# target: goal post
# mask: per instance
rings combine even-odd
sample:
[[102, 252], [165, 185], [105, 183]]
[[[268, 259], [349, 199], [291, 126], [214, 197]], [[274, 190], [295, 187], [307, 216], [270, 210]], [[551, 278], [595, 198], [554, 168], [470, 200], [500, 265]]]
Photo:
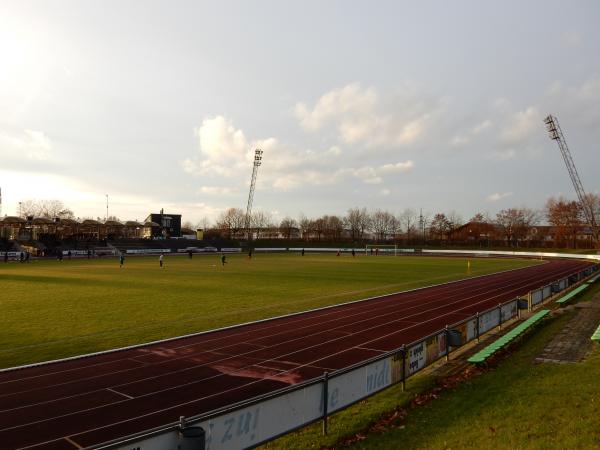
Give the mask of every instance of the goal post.
[[365, 253], [367, 256], [374, 255], [372, 256], [381, 255], [390, 255], [397, 256], [397, 252], [398, 250], [397, 245], [387, 244], [389, 245], [379, 244], [366, 244], [365, 249]]

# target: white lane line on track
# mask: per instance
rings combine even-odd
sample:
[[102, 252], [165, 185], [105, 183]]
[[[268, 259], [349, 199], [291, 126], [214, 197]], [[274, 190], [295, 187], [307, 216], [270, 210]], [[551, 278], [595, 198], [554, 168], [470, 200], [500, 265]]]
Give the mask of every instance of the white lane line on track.
[[357, 348], [358, 349], [372, 351], [380, 353], [384, 353], [386, 352], [385, 350], [370, 348], [362, 346], [357, 346], [353, 348]]
[[83, 447], [71, 439], [72, 438], [68, 436], [64, 438], [64, 439], [76, 448], [78, 449], [82, 449], [85, 447]]
[[122, 396], [130, 400], [136, 398], [134, 397], [129, 395], [111, 388], [107, 388], [105, 389], [114, 393]]
[[[251, 385], [258, 382], [262, 381], [262, 378], [238, 387], [186, 402], [179, 405], [172, 406], [155, 411], [156, 414], [172, 409], [179, 406], [186, 405], [195, 401], [199, 401], [233, 391], [242, 387]], [[401, 333], [416, 326], [420, 326], [426, 323], [438, 320], [441, 316], [437, 316], [433, 318], [395, 331], [382, 336], [379, 336], [363, 343], [365, 344], [391, 336], [395, 334]], [[192, 382], [180, 384], [175, 387], [171, 387], [160, 390], [155, 390], [150, 393], [138, 396], [135, 398], [138, 399], [143, 398], [153, 394], [167, 391], [184, 386], [188, 386], [197, 383], [204, 382], [209, 379], [213, 379], [223, 375], [218, 375], [206, 378], [201, 380], [197, 380]], [[285, 373], [310, 365], [315, 365], [315, 363], [345, 352], [350, 348], [355, 347], [353, 346], [323, 357], [308, 363], [298, 365], [297, 367], [284, 372]], [[60, 418], [66, 417], [83, 412], [94, 410], [122, 403], [122, 400], [97, 407], [88, 408], [77, 412], [71, 412], [57, 417]], [[291, 355], [317, 347], [324, 343], [320, 343], [315, 345], [297, 350], [277, 357], [268, 359], [262, 362], [276, 361], [279, 358]], [[54, 419], [54, 418], [44, 419], [26, 424], [18, 425], [0, 430], [1, 431], [14, 429]], [[362, 332], [369, 331], [377, 327], [377, 326], [359, 331], [355, 334]], [[122, 421], [100, 427], [100, 429], [123, 422]], [[336, 338], [326, 342], [329, 343], [343, 338]], [[141, 416], [152, 415], [154, 413], [148, 413]], [[473, 305], [469, 305], [460, 309], [464, 309]], [[135, 419], [133, 419], [126, 419], [125, 422]], [[433, 308], [433, 310], [438, 309], [441, 307]], [[448, 306], [447, 304], [442, 306], [444, 307]], [[452, 312], [448, 314], [453, 314], [456, 312]], [[479, 305], [480, 302], [474, 303]], [[131, 384], [129, 383], [125, 383], [124, 385]], [[491, 298], [497, 297], [497, 295]]]
[[[124, 383], [117, 386], [123, 386], [125, 385], [138, 383], [147, 380], [161, 377], [162, 376], [172, 376], [177, 373], [196, 368], [197, 366], [192, 366], [192, 367], [178, 371], [167, 373], [169, 374], [163, 374], [155, 376], [144, 378], [146, 379], [137, 380], [133, 382], [128, 383]], [[224, 360], [233, 359], [237, 357], [252, 353], [252, 350], [251, 352], [247, 352], [243, 354], [234, 355], [219, 361], [214, 361], [209, 364], [211, 364], [218, 363], [216, 362], [221, 362]], [[55, 401], [59, 401], [62, 399], [71, 398], [80, 395], [85, 395], [85, 393], [81, 394], [75, 394], [77, 395], [67, 397], [59, 398], [52, 400], [44, 402], [45, 403], [47, 403]], [[290, 355], [291, 354], [297, 353], [306, 349], [304, 348], [303, 348], [287, 354], [288, 355], [280, 355], [278, 358]], [[436, 309], [437, 309], [441, 308], [439, 307], [424, 311], [419, 311], [418, 310], [417, 315], [422, 314], [428, 311], [432, 311]], [[373, 329], [375, 327], [371, 327], [364, 330], [359, 330], [352, 334], [355, 334]], [[365, 321], [367, 320], [371, 320], [375, 317], [379, 317], [386, 316], [386, 314], [383, 314], [383, 315], [370, 317], [369, 319], [365, 319]], [[338, 337], [337, 339], [333, 339], [329, 341], [325, 341], [324, 343], [329, 343], [333, 341], [340, 339]], [[556, 274], [551, 274], [546, 276], [551, 278], [556, 276]], [[485, 299], [477, 303], [476, 304], [489, 301], [489, 299]], [[460, 309], [458, 310], [453, 312], [449, 312], [448, 314], [452, 314], [458, 312], [456, 311], [460, 311]], [[293, 339], [289, 341], [283, 341], [286, 342], [292, 342], [295, 340], [299, 340], [297, 339]], [[467, 308], [473, 305], [468, 305], [464, 308], [460, 308], [463, 309]], [[446, 305], [442, 305], [442, 307], [446, 307], [450, 304], [444, 304]], [[399, 319], [395, 322], [402, 321], [402, 318]], [[28, 405], [26, 406], [35, 406], [35, 404], [31, 405], [32, 404]], [[497, 289], [498, 288], [493, 288], [492, 292]], [[414, 307], [410, 307], [412, 308], [407, 308], [410, 309], [414, 309]], [[392, 323], [395, 321], [391, 321], [388, 323]], [[379, 338], [383, 338], [386, 336], [382, 336]], [[275, 358], [271, 358], [271, 360], [277, 359]], [[108, 405], [104, 405], [104, 406], [108, 406], [111, 404], [106, 404]], [[422, 306], [423, 302], [419, 305]], [[282, 343], [278, 343], [277, 345], [281, 344]], [[320, 345], [319, 343], [318, 345], [314, 345], [316, 346]], [[90, 391], [93, 392], [97, 392], [95, 391]], [[458, 302], [454, 302], [452, 303], [456, 303]], [[356, 322], [354, 323], [358, 323], [360, 322]], [[62, 384], [66, 384], [68, 383], [64, 383]], [[90, 393], [89, 391], [86, 393]], [[147, 394], [145, 395], [149, 395], [151, 394]], [[460, 290], [463, 291], [464, 289]], [[528, 279], [527, 282], [529, 282]], [[568, 269], [571, 270], [573, 269]], [[342, 325], [345, 326], [347, 325]], [[13, 408], [16, 409], [18, 408]]]

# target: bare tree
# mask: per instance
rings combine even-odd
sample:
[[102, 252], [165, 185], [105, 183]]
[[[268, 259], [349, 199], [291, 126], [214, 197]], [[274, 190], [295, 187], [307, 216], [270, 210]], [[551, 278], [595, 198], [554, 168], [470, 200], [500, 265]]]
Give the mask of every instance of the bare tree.
[[74, 218], [74, 214], [72, 210], [68, 209], [60, 200], [36, 200], [28, 199], [20, 203], [20, 212], [22, 217], [32, 216], [35, 217], [42, 217], [52, 219], [57, 218], [70, 219]]
[[[588, 193], [586, 200], [591, 210], [592, 217], [596, 225], [597, 226], [592, 228], [592, 232], [597, 245], [600, 245], [600, 195], [593, 193]], [[588, 224], [591, 226], [593, 224]]]
[[308, 240], [311, 230], [312, 221], [303, 214], [301, 214], [298, 220], [298, 225], [300, 229], [301, 237], [304, 240]]
[[448, 221], [447, 226], [447, 230], [446, 232], [449, 239], [450, 239], [455, 230], [463, 224], [463, 219], [461, 215], [456, 212], [457, 211], [451, 210], [446, 215]]
[[365, 229], [368, 229], [370, 220], [369, 215], [366, 208], [358, 209], [360, 208], [356, 207], [348, 210], [347, 214], [344, 220], [345, 225], [350, 229], [351, 233], [352, 240], [359, 240], [363, 238]]
[[298, 227], [298, 224], [296, 220], [290, 217], [284, 217], [280, 223], [279, 228], [280, 233], [287, 239], [290, 240], [294, 229]]
[[311, 221], [311, 228], [317, 236], [317, 240], [320, 241], [322, 236], [325, 234], [327, 227], [326, 219], [322, 217], [317, 219], [313, 221]]
[[344, 228], [343, 225], [343, 219], [337, 216], [329, 216], [327, 215], [322, 217], [325, 222], [326, 226], [326, 235], [333, 241], [339, 241], [341, 237]]
[[206, 230], [210, 228], [211, 228], [210, 220], [206, 217], [202, 217], [196, 224], [196, 228], [199, 229]]
[[435, 238], [442, 240], [445, 235], [447, 235], [449, 228], [449, 221], [444, 213], [435, 214], [429, 226], [430, 234]]
[[386, 211], [381, 210], [377, 210], [371, 214], [371, 228], [375, 234], [377, 240], [385, 240], [392, 231], [394, 225], [395, 219], [393, 215]]
[[239, 208], [230, 208], [223, 212], [222, 212], [217, 220], [217, 226], [225, 236], [226, 236], [230, 239], [237, 233], [244, 228], [245, 222], [245, 215], [244, 211]]
[[414, 234], [417, 228], [418, 220], [417, 214], [412, 208], [407, 208], [402, 211], [398, 217], [401, 232], [405, 234], [407, 240], [410, 240], [412, 235]]
[[555, 244], [565, 240], [572, 239], [573, 248], [577, 248], [577, 232], [583, 223], [583, 212], [580, 204], [576, 201], [569, 201], [562, 198], [550, 198], [546, 204], [545, 212], [548, 222], [554, 227], [555, 233]]
[[511, 246], [518, 245], [520, 239], [523, 239], [527, 234], [530, 227], [539, 221], [539, 214], [534, 210], [527, 208], [510, 208], [499, 211], [496, 216], [496, 223], [503, 233], [507, 241]]
[[251, 222], [251, 226], [256, 232], [257, 240], [260, 236], [260, 231], [272, 227], [274, 228], [272, 216], [270, 213], [263, 211], [258, 210], [252, 213]]

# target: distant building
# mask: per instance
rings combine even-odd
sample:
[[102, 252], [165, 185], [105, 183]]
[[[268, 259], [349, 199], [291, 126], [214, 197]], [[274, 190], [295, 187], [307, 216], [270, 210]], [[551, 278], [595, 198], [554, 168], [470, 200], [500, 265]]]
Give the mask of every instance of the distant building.
[[181, 237], [181, 215], [177, 214], [170, 214], [164, 213], [161, 209], [161, 213], [153, 213], [148, 216], [145, 221], [155, 223], [159, 225], [159, 227], [152, 227], [152, 238], [164, 238]]

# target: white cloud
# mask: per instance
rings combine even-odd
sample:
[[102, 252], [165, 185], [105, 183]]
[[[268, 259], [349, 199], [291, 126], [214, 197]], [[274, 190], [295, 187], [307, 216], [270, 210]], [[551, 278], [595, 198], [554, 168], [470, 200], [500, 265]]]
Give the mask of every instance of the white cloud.
[[30, 160], [39, 161], [44, 161], [49, 159], [51, 155], [53, 147], [51, 141], [44, 132], [34, 130], [27, 129], [16, 133], [4, 133], [0, 134], [0, 149], [12, 158], [24, 157]]
[[493, 155], [493, 158], [500, 161], [505, 161], [515, 159], [517, 155], [516, 151], [512, 148], [507, 148], [509, 149], [500, 150], [496, 151]]
[[377, 95], [374, 88], [369, 88], [363, 89], [359, 83], [354, 83], [341, 88], [335, 89], [324, 95], [319, 99], [311, 111], [306, 104], [301, 102], [296, 104], [295, 109], [296, 116], [300, 121], [300, 125], [306, 130], [311, 131], [315, 131], [320, 129], [331, 120], [335, 120], [339, 115], [362, 116], [365, 112], [372, 111], [377, 101]]
[[488, 196], [486, 199], [487, 202], [496, 202], [504, 198], [512, 196], [514, 194], [511, 192], [507, 192], [503, 193], [494, 193]]
[[511, 145], [522, 143], [528, 140], [534, 135], [539, 135], [540, 126], [542, 118], [541, 114], [536, 107], [530, 106], [526, 110], [516, 112], [509, 116], [507, 124], [501, 132], [500, 137], [503, 142]]
[[462, 147], [472, 142], [473, 138], [481, 134], [485, 131], [492, 127], [492, 122], [489, 120], [484, 120], [484, 121], [467, 130], [467, 131], [462, 134], [458, 134], [453, 137], [451, 141], [451, 145], [455, 147]]
[[597, 132], [600, 119], [600, 108], [597, 107], [600, 102], [600, 75], [596, 74], [588, 78], [578, 85], [565, 86], [561, 81], [555, 81], [550, 87], [547, 92], [544, 100], [547, 105], [547, 112], [556, 114], [560, 120], [563, 117], [570, 117], [572, 121], [578, 122], [591, 132]]
[[320, 97], [312, 108], [301, 102], [295, 105], [295, 114], [302, 128], [310, 132], [315, 132], [332, 125], [337, 131], [339, 141], [349, 144], [363, 144], [370, 148], [383, 147], [402, 147], [413, 143], [423, 136], [427, 128], [428, 121], [441, 110], [441, 99], [433, 99], [414, 86], [403, 86], [395, 92], [389, 93], [382, 99], [374, 87], [363, 88], [358, 82], [333, 90]]
[[228, 176], [233, 174], [236, 170], [248, 166], [252, 160], [254, 150], [246, 139], [242, 130], [236, 129], [231, 121], [222, 116], [203, 120], [202, 125], [194, 129], [199, 142], [200, 152], [200, 159], [196, 161], [188, 158], [183, 163], [184, 169], [190, 172], [196, 171], [201, 174], [211, 173]]
[[475, 134], [479, 134], [484, 131], [492, 127], [492, 122], [489, 120], [484, 120], [484, 121], [477, 125], [472, 129], [472, 133]]
[[575, 31], [566, 31], [561, 34], [560, 40], [563, 46], [570, 48], [579, 47], [582, 41], [582, 37], [580, 33]]
[[498, 97], [492, 101], [492, 107], [495, 109], [502, 110], [508, 108], [511, 104], [509, 100], [503, 97]]
[[213, 195], [230, 195], [239, 191], [235, 188], [230, 187], [214, 186], [203, 186], [197, 191], [202, 194]]
[[408, 160], [404, 162], [400, 162], [393, 164], [386, 164], [380, 167], [380, 171], [383, 173], [400, 173], [412, 171], [414, 167], [414, 163], [412, 160]]

